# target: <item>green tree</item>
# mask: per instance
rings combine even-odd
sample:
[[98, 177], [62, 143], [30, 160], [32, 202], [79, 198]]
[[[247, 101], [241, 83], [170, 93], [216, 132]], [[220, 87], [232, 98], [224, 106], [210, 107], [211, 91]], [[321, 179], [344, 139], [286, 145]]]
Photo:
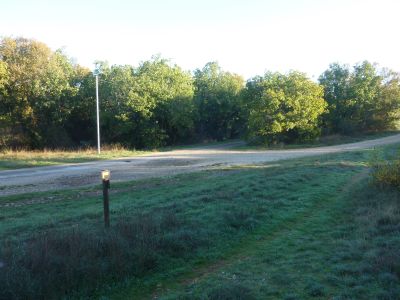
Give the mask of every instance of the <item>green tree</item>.
[[96, 135], [96, 110], [95, 87], [95, 79], [91, 71], [87, 68], [76, 65], [74, 67], [74, 71], [70, 80], [70, 85], [74, 87], [77, 91], [74, 93], [69, 95], [65, 95], [69, 113], [65, 121], [64, 127], [67, 133], [68, 137], [72, 140], [73, 144], [85, 146], [90, 144], [95, 145], [97, 136]]
[[349, 122], [353, 108], [355, 102], [350, 99], [350, 91], [351, 71], [347, 65], [342, 65], [335, 63], [330, 65], [328, 70], [327, 70], [320, 76], [319, 81], [324, 88], [324, 98], [328, 104], [328, 108], [327, 112], [323, 118], [324, 122], [323, 126], [329, 131], [338, 132], [347, 130], [349, 127]]
[[9, 75], [6, 63], [5, 62], [0, 60], [0, 91], [1, 95], [4, 95], [5, 91], [5, 87], [9, 79]]
[[6, 91], [6, 87], [9, 79], [9, 75], [6, 63], [0, 60], [0, 148], [5, 147], [9, 142], [11, 138], [10, 129], [11, 125], [10, 120], [10, 115], [5, 104]]
[[198, 115], [196, 125], [199, 135], [204, 138], [208, 138], [220, 140], [237, 137], [241, 133], [245, 123], [243, 118], [242, 109], [241, 94], [244, 87], [244, 81], [241, 76], [227, 72], [224, 72], [216, 62], [210, 62], [205, 65], [203, 69], [197, 69], [194, 74], [195, 96], [195, 103]]
[[[61, 124], [67, 114], [65, 103], [62, 100], [62, 96], [65, 92], [73, 94], [74, 88], [70, 86], [70, 76], [73, 72], [73, 68], [67, 57], [59, 51], [53, 52], [44, 44], [37, 41], [21, 38], [4, 38], [0, 43], [0, 58], [7, 66], [9, 77], [6, 86], [6, 96], [3, 97], [2, 107], [10, 117], [10, 121], [13, 125], [13, 135], [20, 137], [20, 142], [25, 145], [35, 147], [47, 145], [52, 139], [54, 134], [59, 135], [62, 128]], [[58, 138], [59, 143], [64, 139]]]
[[376, 130], [381, 130], [388, 129], [397, 128], [399, 124], [400, 112], [400, 74], [390, 70], [383, 70], [381, 74], [383, 79], [380, 86], [379, 93], [377, 97], [378, 101], [374, 105], [372, 118], [369, 123], [369, 127]]
[[352, 71], [346, 66], [341, 66], [338, 64], [333, 64], [320, 76], [319, 81], [324, 88], [325, 98], [329, 105], [329, 112], [326, 116], [325, 120], [325, 124], [332, 132], [346, 133], [350, 133], [369, 130], [380, 130], [393, 127], [398, 117], [400, 103], [399, 92], [399, 75], [391, 71], [378, 70], [377, 66], [366, 61], [354, 66]]
[[373, 119], [376, 107], [380, 100], [379, 96], [381, 87], [382, 80], [383, 78], [379, 75], [375, 66], [365, 60], [363, 63], [355, 65], [351, 78], [349, 88], [349, 97], [352, 102], [351, 117], [351, 121], [350, 125], [356, 130], [359, 131], [373, 129]]
[[113, 66], [109, 67], [107, 63], [101, 63], [101, 74], [99, 79], [100, 95], [100, 103], [102, 134], [103, 142], [112, 143], [120, 143], [128, 145], [132, 145], [134, 136], [133, 129], [135, 125], [135, 121], [134, 114], [138, 114], [144, 111], [147, 104], [139, 101], [134, 96], [134, 87], [135, 83], [133, 74], [134, 70], [131, 66]]
[[151, 60], [143, 62], [136, 68], [129, 66], [115, 66], [109, 67], [103, 63], [100, 79], [101, 115], [103, 133], [105, 141], [111, 143], [120, 143], [138, 147], [154, 147], [183, 141], [191, 137], [193, 130], [193, 83], [190, 74], [181, 70], [177, 65], [171, 65], [167, 60], [154, 56]]
[[182, 71], [182, 69], [176, 65], [170, 65], [168, 61], [159, 57], [153, 57], [152, 60], [142, 63], [135, 71], [136, 86], [135, 87], [136, 98], [141, 99], [147, 103], [150, 112], [148, 122], [153, 125], [147, 127], [143, 133], [149, 146], [157, 146], [165, 144], [169, 144], [189, 139], [192, 135], [194, 126], [193, 119], [193, 113], [194, 109], [193, 100], [193, 81], [190, 73]]
[[301, 141], [312, 139], [319, 135], [319, 119], [326, 109], [327, 104], [323, 98], [323, 91], [322, 87], [308, 79], [305, 74], [297, 72], [291, 72], [287, 75], [267, 72], [263, 77], [255, 77], [247, 82], [245, 96], [248, 108], [248, 138], [252, 141], [266, 143]]

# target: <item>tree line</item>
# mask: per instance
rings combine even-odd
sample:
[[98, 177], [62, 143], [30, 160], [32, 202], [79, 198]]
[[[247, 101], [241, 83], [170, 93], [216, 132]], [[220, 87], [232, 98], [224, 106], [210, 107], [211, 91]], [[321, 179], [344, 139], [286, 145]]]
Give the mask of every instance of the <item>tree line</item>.
[[[246, 81], [239, 75], [224, 71], [216, 62], [211, 62], [193, 72], [188, 72], [160, 57], [156, 56], [135, 66], [125, 65], [109, 65], [105, 62], [98, 62], [101, 73], [99, 82], [101, 131], [103, 143], [116, 144], [138, 148], [148, 148], [206, 140], [220, 140], [242, 137], [254, 143], [298, 142], [314, 140], [322, 134], [340, 133], [345, 134], [394, 128], [399, 120], [400, 104], [400, 74], [365, 61], [352, 67], [334, 63], [314, 82], [303, 73], [294, 70], [286, 74], [269, 72]], [[35, 40], [7, 37], [0, 40], [0, 147], [24, 147], [32, 149], [94, 145], [96, 140], [95, 78], [90, 70], [77, 64], [60, 50], [54, 52], [45, 44]]]

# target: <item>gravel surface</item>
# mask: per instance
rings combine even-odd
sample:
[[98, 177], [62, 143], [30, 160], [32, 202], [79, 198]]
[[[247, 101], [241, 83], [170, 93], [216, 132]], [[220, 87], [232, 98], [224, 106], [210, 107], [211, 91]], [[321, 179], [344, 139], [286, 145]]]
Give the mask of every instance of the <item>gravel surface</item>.
[[231, 148], [241, 143], [239, 142], [220, 145], [153, 153], [146, 155], [129, 158], [124, 158], [113, 160], [45, 167], [41, 167], [4, 171], [0, 171], [0, 196], [33, 192], [82, 187], [100, 183], [100, 171], [104, 169], [110, 169], [113, 182], [164, 176], [215, 168], [223, 166], [248, 165], [274, 161], [308, 156], [366, 149], [388, 144], [400, 143], [400, 134], [383, 138], [348, 144], [324, 147], [286, 150], [245, 151], [233, 150]]

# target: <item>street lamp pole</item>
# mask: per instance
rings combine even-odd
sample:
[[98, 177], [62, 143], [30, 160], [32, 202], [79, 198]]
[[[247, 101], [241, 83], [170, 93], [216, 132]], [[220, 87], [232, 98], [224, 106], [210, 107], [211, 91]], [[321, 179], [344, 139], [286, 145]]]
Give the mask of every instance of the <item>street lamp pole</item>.
[[98, 73], [95, 74], [96, 80], [96, 98], [97, 116], [97, 151], [99, 155], [101, 151], [100, 148], [100, 128], [99, 111], [99, 102], [98, 85]]

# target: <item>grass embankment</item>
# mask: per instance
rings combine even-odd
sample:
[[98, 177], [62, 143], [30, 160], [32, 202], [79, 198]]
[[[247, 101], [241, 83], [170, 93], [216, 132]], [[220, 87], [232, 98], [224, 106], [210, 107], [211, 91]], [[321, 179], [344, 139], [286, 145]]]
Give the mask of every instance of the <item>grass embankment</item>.
[[44, 150], [40, 151], [16, 150], [6, 150], [0, 151], [0, 170], [7, 170], [32, 167], [56, 165], [71, 163], [79, 163], [100, 160], [104, 160], [122, 157], [128, 157], [140, 155], [149, 152], [143, 151], [131, 150], [120, 147], [107, 147], [102, 150], [100, 155], [98, 154], [96, 149], [72, 150]]
[[307, 148], [329, 146], [352, 143], [381, 138], [397, 134], [399, 134], [400, 132], [399, 130], [392, 130], [394, 131], [374, 132], [359, 133], [352, 135], [342, 135], [338, 134], [322, 136], [314, 142], [306, 143], [292, 143], [290, 144], [280, 143], [273, 145], [241, 145], [234, 148], [240, 150], [265, 150], [288, 149]]
[[[398, 299], [400, 295], [400, 256], [399, 251], [400, 209], [399, 192], [395, 190], [380, 190], [369, 184], [369, 163], [372, 151], [363, 151], [286, 161], [252, 168], [211, 171], [132, 183], [112, 184], [111, 204], [112, 226], [107, 233], [102, 228], [102, 205], [99, 191], [95, 189], [1, 197], [0, 234], [1, 248], [0, 298], [59, 298], [63, 296], [126, 299], [148, 299], [156, 297], [163, 299], [300, 299], [309, 298], [332, 299]], [[399, 145], [385, 148], [383, 156], [399, 150]]]

